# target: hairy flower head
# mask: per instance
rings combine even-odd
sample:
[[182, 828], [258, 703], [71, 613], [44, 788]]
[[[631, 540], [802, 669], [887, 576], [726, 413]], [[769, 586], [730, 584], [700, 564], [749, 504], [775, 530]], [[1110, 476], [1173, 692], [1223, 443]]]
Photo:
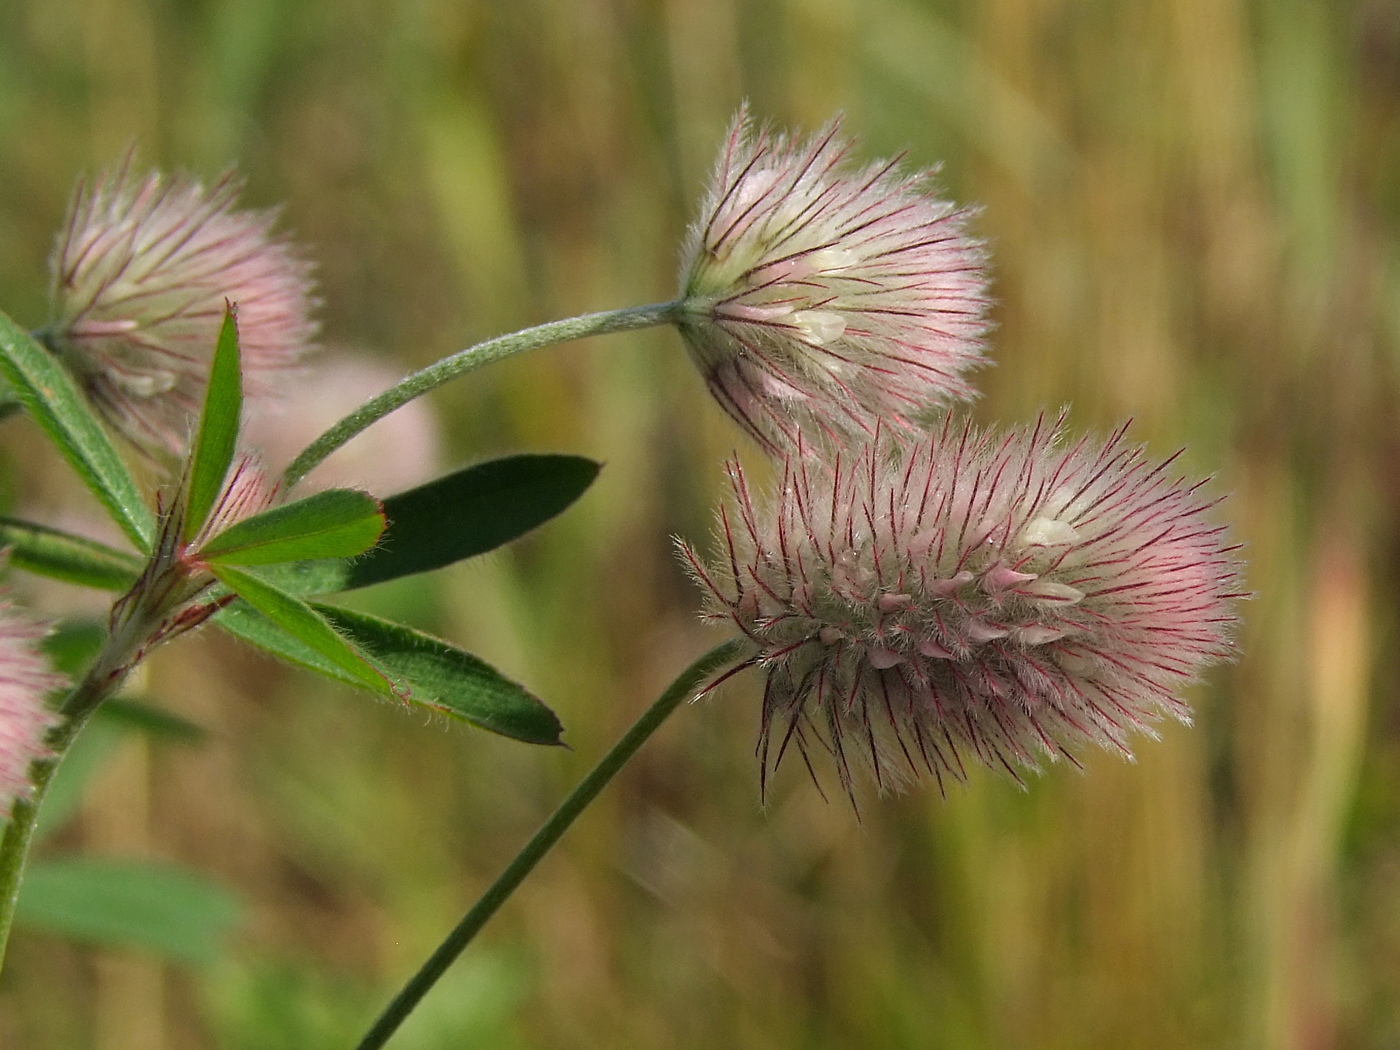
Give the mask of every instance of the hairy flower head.
[[738, 464], [729, 467], [734, 499], [719, 512], [723, 555], [707, 563], [684, 545], [681, 551], [707, 594], [708, 617], [733, 622], [758, 647], [754, 662], [767, 671], [760, 741], [764, 777], [793, 745], [806, 759], [815, 745], [831, 753], [845, 790], [852, 791], [851, 765], [866, 767], [882, 790], [922, 771], [962, 778], [964, 756], [1009, 771], [1037, 766], [1037, 755], [1071, 758], [1074, 746], [1089, 741], [1128, 753], [1128, 737], [1165, 713], [1185, 721], [1189, 710], [1174, 692], [1206, 666], [1230, 656], [1237, 565], [1199, 485], [1169, 475], [1171, 460], [1154, 464], [1116, 432], [1106, 443], [1061, 441], [1060, 426], [1042, 420], [1029, 428], [983, 432], [953, 421], [893, 456], [874, 441], [838, 457], [833, 470], [820, 470], [799, 452], [788, 458], [780, 491], [768, 502], [754, 501]]
[[859, 167], [848, 162], [849, 145], [839, 138], [835, 121], [804, 143], [752, 126], [742, 109], [730, 131], [699, 219], [691, 229], [683, 255], [681, 333], [710, 390], [727, 412], [772, 454], [792, 449], [803, 432], [807, 438], [871, 436], [879, 419], [886, 429], [916, 430], [929, 407], [974, 395], [962, 373], [981, 362], [987, 300], [983, 247], [965, 232], [969, 212], [930, 195], [927, 172], [899, 173], [896, 160]]
[[[249, 414], [243, 433], [245, 443], [260, 450], [271, 468], [285, 467], [295, 456], [340, 419], [399, 381], [404, 375], [385, 362], [346, 352], [322, 351], [314, 369], [306, 369], [285, 386], [285, 396], [277, 401], [260, 401]], [[416, 398], [390, 414], [337, 449], [296, 483], [301, 491], [340, 486], [359, 487], [375, 492], [395, 492], [421, 485], [442, 473], [443, 452], [440, 420], [429, 398]]]
[[274, 393], [278, 378], [309, 349], [315, 333], [310, 267], [289, 244], [272, 233], [276, 212], [236, 210], [240, 181], [229, 173], [209, 189], [189, 178], [152, 172], [144, 177], [131, 173], [127, 162], [77, 187], [52, 256], [52, 318], [44, 335], [78, 377], [91, 402], [117, 431], [145, 452], [178, 455], [189, 441], [191, 421], [198, 413], [227, 300], [238, 305], [245, 390], [252, 397]]
[[14, 799], [26, 795], [29, 789], [28, 769], [32, 761], [46, 754], [43, 737], [56, 720], [45, 703], [45, 694], [64, 685], [65, 679], [51, 670], [38, 644], [47, 631], [7, 604], [0, 604], [0, 817], [7, 813]]

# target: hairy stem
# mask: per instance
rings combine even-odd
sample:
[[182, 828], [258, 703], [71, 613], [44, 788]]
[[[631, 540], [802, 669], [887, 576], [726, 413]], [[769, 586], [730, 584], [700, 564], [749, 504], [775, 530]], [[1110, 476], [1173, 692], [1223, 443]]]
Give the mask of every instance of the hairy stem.
[[31, 763], [29, 774], [31, 789], [29, 795], [14, 802], [0, 842], [0, 963], [2, 967], [18, 900], [22, 876], [37, 823], [38, 812], [57, 768], [68, 749], [89, 718], [105, 699], [119, 689], [129, 672], [144, 639], [139, 631], [127, 629], [112, 634], [85, 676], [69, 694], [60, 709], [60, 721], [46, 735], [45, 744], [49, 754]]
[[590, 336], [640, 329], [674, 322], [683, 304], [679, 301], [594, 313], [547, 323], [490, 339], [451, 355], [409, 376], [360, 407], [332, 426], [297, 456], [284, 472], [283, 481], [289, 488], [331, 453], [376, 421], [443, 383], [483, 366], [521, 352]]
[[686, 668], [602, 758], [550, 816], [397, 995], [361, 1041], [356, 1050], [376, 1050], [383, 1046], [489, 919], [596, 796], [681, 702], [692, 697], [718, 670], [734, 662], [747, 649], [744, 640], [730, 640], [711, 650]]

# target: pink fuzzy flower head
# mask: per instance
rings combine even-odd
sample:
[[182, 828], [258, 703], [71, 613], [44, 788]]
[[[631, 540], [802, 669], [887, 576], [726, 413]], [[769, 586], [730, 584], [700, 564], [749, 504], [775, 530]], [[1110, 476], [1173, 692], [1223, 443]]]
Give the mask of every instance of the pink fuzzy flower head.
[[983, 246], [964, 232], [969, 213], [929, 194], [927, 172], [898, 173], [895, 160], [855, 168], [834, 122], [804, 143], [752, 126], [742, 109], [731, 130], [699, 219], [691, 229], [683, 255], [681, 335], [716, 399], [768, 452], [780, 454], [804, 440], [870, 436], [879, 419], [886, 430], [917, 431], [931, 406], [974, 395], [962, 374], [982, 361], [987, 301]]
[[210, 189], [185, 176], [134, 175], [124, 163], [77, 188], [52, 257], [52, 319], [44, 335], [78, 377], [91, 402], [117, 431], [148, 454], [181, 455], [200, 407], [226, 301], [238, 305], [245, 391], [251, 398], [274, 393], [281, 376], [307, 352], [316, 332], [309, 264], [272, 232], [276, 212], [235, 210], [240, 180], [227, 174]]
[[30, 621], [9, 605], [0, 603], [0, 821], [4, 818], [14, 800], [27, 794], [30, 787], [28, 772], [31, 761], [45, 755], [44, 736], [56, 720], [44, 702], [46, 694], [65, 685], [65, 678], [52, 672], [38, 644], [46, 632], [44, 628]]
[[1178, 479], [1116, 434], [1102, 445], [1084, 438], [1066, 447], [1058, 426], [1042, 420], [1030, 428], [984, 432], [950, 421], [911, 447], [891, 453], [873, 441], [839, 457], [833, 469], [819, 470], [798, 452], [788, 458], [779, 495], [766, 503], [753, 500], [737, 463], [729, 468], [734, 500], [719, 512], [723, 555], [708, 564], [686, 547], [681, 551], [707, 594], [708, 618], [733, 622], [758, 648], [753, 662], [767, 671], [760, 744], [764, 776], [792, 746], [807, 760], [814, 747], [832, 754], [844, 789], [852, 791], [852, 765], [866, 768], [883, 791], [921, 773], [962, 779], [965, 757], [1011, 772], [1037, 766], [1037, 755], [1072, 758], [1075, 746], [1089, 741], [1128, 753], [1128, 737], [1165, 713], [1186, 722], [1190, 712], [1174, 692], [1206, 666], [1229, 657], [1238, 566], [1196, 483]]

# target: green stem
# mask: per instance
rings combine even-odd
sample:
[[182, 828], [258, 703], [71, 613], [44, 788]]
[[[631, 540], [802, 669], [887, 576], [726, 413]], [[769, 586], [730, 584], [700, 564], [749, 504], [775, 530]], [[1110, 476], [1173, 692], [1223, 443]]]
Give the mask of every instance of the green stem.
[[358, 1045], [356, 1050], [379, 1050], [491, 917], [594, 798], [681, 702], [692, 697], [715, 672], [738, 659], [748, 644], [737, 638], [714, 648], [687, 667], [604, 756], [551, 815], [397, 995]]
[[451, 355], [409, 376], [349, 414], [330, 428], [298, 455], [283, 475], [284, 484], [289, 488], [335, 450], [382, 417], [447, 381], [514, 354], [585, 337], [640, 329], [674, 322], [683, 304], [682, 300], [595, 313], [547, 323], [490, 339]]
[[111, 638], [84, 678], [70, 693], [60, 709], [60, 721], [45, 737], [48, 755], [31, 763], [29, 774], [31, 789], [29, 795], [14, 802], [0, 842], [0, 963], [2, 967], [18, 900], [22, 876], [36, 826], [39, 809], [57, 768], [71, 744], [98, 706], [121, 685], [129, 671], [132, 660], [142, 640], [135, 632], [123, 631]]

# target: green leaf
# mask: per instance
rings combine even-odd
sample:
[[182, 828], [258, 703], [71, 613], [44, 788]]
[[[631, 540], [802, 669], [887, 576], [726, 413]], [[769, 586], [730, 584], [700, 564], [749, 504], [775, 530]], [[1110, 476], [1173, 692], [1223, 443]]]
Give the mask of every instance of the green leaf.
[[226, 565], [211, 565], [211, 570], [217, 579], [259, 612], [289, 633], [306, 647], [351, 678], [358, 684], [382, 695], [399, 698], [385, 674], [377, 668], [331, 627], [323, 617], [302, 600], [283, 591], [253, 574]]
[[485, 552], [520, 535], [558, 513], [585, 490], [600, 468], [593, 461], [574, 456], [525, 454], [496, 460], [469, 468], [384, 501], [382, 510], [388, 522], [378, 546], [357, 560], [326, 558], [277, 565], [259, 573], [278, 587], [298, 596], [327, 595], [427, 571]]
[[41, 647], [56, 671], [71, 678], [77, 678], [96, 656], [107, 636], [106, 628], [94, 619], [75, 618], [61, 622], [42, 640]]
[[150, 551], [155, 531], [155, 522], [128, 470], [68, 374], [51, 355], [6, 315], [0, 311], [0, 374], [29, 412], [130, 539], [143, 551]]
[[100, 717], [100, 712], [74, 740], [54, 774], [39, 811], [35, 835], [38, 841], [61, 829], [76, 813], [92, 779], [112, 755], [125, 734], [122, 728]]
[[239, 921], [242, 909], [232, 894], [196, 873], [168, 865], [129, 860], [86, 858], [65, 858], [31, 863], [22, 884], [16, 915], [17, 922], [89, 943], [142, 948], [164, 957], [192, 963], [210, 963], [218, 959], [227, 935]]
[[133, 585], [143, 566], [139, 559], [95, 541], [41, 525], [12, 518], [0, 517], [0, 546], [8, 548], [10, 564], [25, 571], [79, 585], [123, 593]]
[[343, 558], [309, 560], [259, 567], [258, 574], [281, 589], [301, 597], [306, 597], [332, 594], [346, 589], [353, 562]]
[[554, 712], [521, 685], [509, 679], [472, 654], [419, 631], [357, 611], [314, 605], [338, 630], [374, 657], [376, 663], [410, 687], [414, 702], [463, 719], [479, 727], [531, 744], [559, 745], [562, 726]]
[[214, 616], [212, 622], [233, 636], [301, 668], [312, 671], [347, 685], [362, 687], [361, 681], [321, 655], [245, 602], [237, 599]]
[[188, 498], [183, 533], [186, 542], [195, 536], [208, 518], [221, 492], [235, 453], [240, 426], [242, 406], [241, 359], [235, 307], [227, 304], [213, 359], [188, 479]]
[[346, 489], [333, 489], [317, 493], [292, 503], [276, 507], [236, 523], [204, 544], [198, 556], [208, 562], [227, 565], [259, 566], [312, 559], [325, 559], [358, 555], [376, 543], [385, 528], [384, 513], [378, 501], [365, 492]]
[[[529, 692], [472, 655], [422, 633], [359, 613], [319, 606], [338, 627], [370, 651], [376, 663], [409, 690], [407, 701], [461, 719], [488, 730], [529, 743], [558, 744], [561, 728], [555, 714]], [[214, 617], [214, 622], [231, 634], [293, 664], [350, 685], [362, 684], [249, 606], [236, 601]]]
[[208, 735], [203, 727], [156, 704], [127, 697], [114, 697], [104, 701], [96, 716], [106, 722], [145, 733], [154, 738], [189, 744], [201, 743]]
[[467, 468], [386, 500], [383, 508], [389, 523], [380, 545], [349, 568], [345, 589], [356, 588], [441, 567], [493, 549], [524, 534], [561, 512], [577, 499], [595, 479], [601, 466], [590, 459], [567, 455], [526, 454], [502, 458]]
[[92, 779], [132, 730], [175, 742], [191, 744], [200, 742], [206, 735], [204, 728], [161, 708], [140, 701], [119, 697], [109, 699], [103, 703], [69, 748], [55, 773], [39, 812], [36, 841], [62, 828], [75, 814]]

